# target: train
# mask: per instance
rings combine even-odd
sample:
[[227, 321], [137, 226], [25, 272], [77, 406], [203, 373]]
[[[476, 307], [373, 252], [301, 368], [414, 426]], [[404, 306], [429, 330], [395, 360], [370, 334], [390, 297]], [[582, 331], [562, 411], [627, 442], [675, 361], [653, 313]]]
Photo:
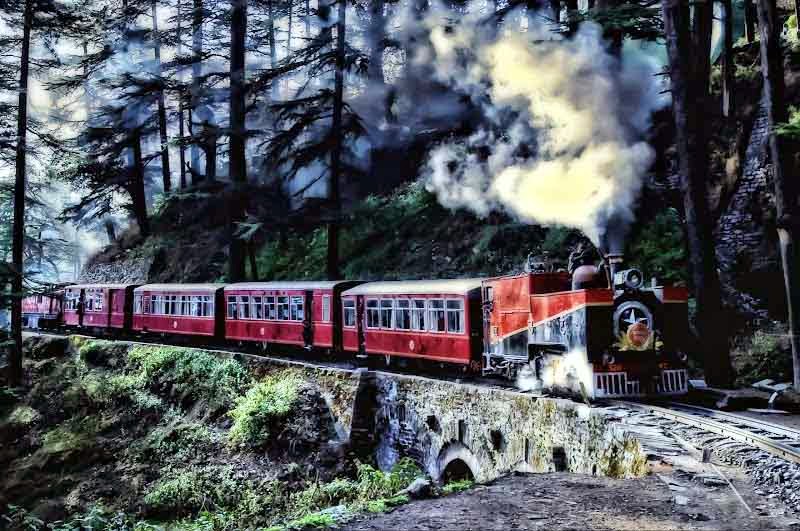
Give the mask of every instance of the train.
[[259, 351], [314, 352], [376, 365], [398, 363], [422, 371], [445, 366], [470, 375], [493, 376], [514, 380], [524, 390], [576, 395], [589, 399], [684, 394], [689, 390], [685, 349], [688, 332], [688, 293], [685, 287], [658, 285], [654, 279], [646, 286], [641, 270], [581, 264], [572, 271], [530, 270], [520, 274], [483, 278], [388, 281], [283, 281], [218, 284], [127, 284], [93, 283], [69, 285], [58, 291], [26, 298], [23, 305], [24, 321], [30, 328], [53, 329], [116, 337], [163, 336], [164, 341], [176, 340], [219, 344], [226, 342], [259, 347]]

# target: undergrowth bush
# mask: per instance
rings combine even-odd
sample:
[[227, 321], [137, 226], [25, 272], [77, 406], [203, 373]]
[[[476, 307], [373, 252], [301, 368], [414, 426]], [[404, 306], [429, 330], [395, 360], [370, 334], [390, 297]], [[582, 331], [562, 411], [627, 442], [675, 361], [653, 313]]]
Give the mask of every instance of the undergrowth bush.
[[474, 486], [474, 480], [465, 479], [461, 480], [452, 481], [448, 483], [442, 487], [442, 493], [447, 495], [464, 491], [469, 489]]
[[194, 349], [166, 346], [148, 346], [140, 345], [132, 348], [128, 356], [131, 370], [123, 381], [135, 386], [144, 384], [151, 388], [168, 387], [177, 395], [207, 402], [212, 410], [228, 409], [249, 383], [250, 379], [246, 370], [237, 360], [220, 358], [210, 353]]
[[297, 400], [300, 387], [303, 381], [299, 374], [293, 371], [285, 371], [269, 376], [264, 380], [257, 383], [249, 389], [245, 395], [236, 400], [236, 406], [229, 414], [233, 420], [233, 424], [229, 432], [229, 441], [233, 444], [246, 444], [256, 446], [263, 444], [269, 441], [271, 434], [271, 427], [288, 415]]
[[325, 508], [343, 504], [355, 511], [366, 511], [377, 512], [407, 502], [408, 498], [404, 496], [398, 496], [398, 492], [409, 485], [417, 477], [423, 473], [411, 459], [404, 458], [395, 465], [390, 472], [385, 473], [367, 464], [359, 464], [356, 479], [338, 478], [330, 482], [322, 484], [315, 483], [304, 490], [293, 494], [291, 498], [292, 516], [298, 518], [303, 515], [315, 512]]
[[232, 467], [226, 466], [209, 466], [169, 471], [163, 475], [161, 479], [155, 483], [143, 498], [144, 503], [150, 512], [161, 514], [187, 514], [208, 507], [217, 507], [221, 508], [234, 506], [238, 500], [242, 486], [240, 482], [234, 478]]

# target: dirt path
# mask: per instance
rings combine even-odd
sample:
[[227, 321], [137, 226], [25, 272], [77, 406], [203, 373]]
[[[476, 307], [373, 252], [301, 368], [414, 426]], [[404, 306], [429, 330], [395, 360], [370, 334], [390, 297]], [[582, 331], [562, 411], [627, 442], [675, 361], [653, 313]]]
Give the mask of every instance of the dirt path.
[[622, 480], [564, 473], [505, 477], [492, 484], [479, 486], [469, 491], [437, 499], [416, 501], [388, 513], [352, 522], [343, 528], [349, 531], [407, 530], [463, 531], [558, 530], [723, 530], [800, 529], [800, 519], [783, 516], [784, 508], [776, 501], [755, 496], [743, 479], [734, 477], [734, 482], [753, 511], [749, 513], [726, 485], [706, 486], [699, 477], [683, 477], [673, 474], [659, 476], [654, 474], [642, 479]]

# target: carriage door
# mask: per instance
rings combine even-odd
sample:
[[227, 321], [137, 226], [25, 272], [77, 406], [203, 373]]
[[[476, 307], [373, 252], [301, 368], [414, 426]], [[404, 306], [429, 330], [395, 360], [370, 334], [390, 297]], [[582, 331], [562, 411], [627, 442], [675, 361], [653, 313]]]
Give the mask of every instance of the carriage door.
[[356, 295], [356, 317], [357, 329], [358, 351], [358, 355], [362, 356], [366, 355], [365, 333], [364, 328], [365, 310], [364, 295]]
[[86, 288], [81, 288], [79, 292], [79, 296], [77, 309], [78, 319], [78, 326], [83, 326], [83, 321], [85, 312], [86, 298]]
[[107, 298], [106, 302], [108, 307], [107, 312], [107, 326], [111, 327], [112, 320], [112, 316], [114, 312], [114, 305], [117, 301], [116, 302], [117, 297], [116, 296], [119, 292], [119, 290], [109, 288], [107, 292]]
[[311, 290], [306, 290], [304, 293], [304, 309], [303, 334], [304, 346], [310, 349], [313, 344], [313, 296], [314, 292]]

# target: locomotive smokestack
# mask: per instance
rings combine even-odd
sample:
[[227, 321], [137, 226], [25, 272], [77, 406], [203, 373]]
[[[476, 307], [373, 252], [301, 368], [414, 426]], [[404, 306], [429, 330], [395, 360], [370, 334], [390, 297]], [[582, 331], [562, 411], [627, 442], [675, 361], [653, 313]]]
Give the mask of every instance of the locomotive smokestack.
[[622, 269], [622, 267], [624, 260], [624, 255], [621, 253], [610, 252], [605, 255], [606, 261], [608, 265], [609, 273], [609, 287], [613, 289], [615, 280], [615, 274]]

